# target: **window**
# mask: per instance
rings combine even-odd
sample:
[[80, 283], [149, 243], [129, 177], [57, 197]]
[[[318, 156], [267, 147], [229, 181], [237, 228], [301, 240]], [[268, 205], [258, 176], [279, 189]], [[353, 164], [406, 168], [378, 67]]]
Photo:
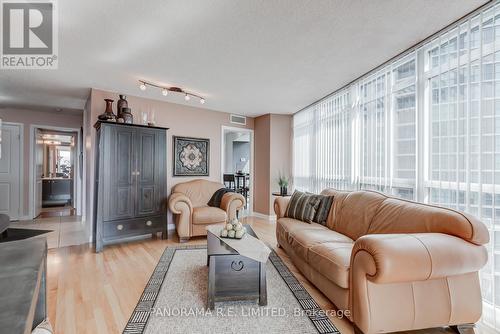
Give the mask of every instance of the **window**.
[[468, 212], [480, 218], [490, 228], [491, 242], [487, 246], [490, 260], [480, 275], [484, 298], [483, 323], [495, 329], [500, 329], [500, 4], [496, 2], [428, 40], [398, 59], [386, 64], [339, 91], [294, 115], [294, 182], [297, 189], [318, 192], [327, 187], [352, 190], [361, 189], [373, 189], [399, 197], [449, 207]]

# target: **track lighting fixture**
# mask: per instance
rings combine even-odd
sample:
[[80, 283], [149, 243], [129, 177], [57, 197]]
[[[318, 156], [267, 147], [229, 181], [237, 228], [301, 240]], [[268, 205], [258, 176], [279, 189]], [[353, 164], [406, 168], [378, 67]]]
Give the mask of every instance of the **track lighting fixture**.
[[176, 87], [169, 87], [163, 86], [153, 83], [142, 80], [139, 81], [140, 84], [139, 87], [141, 91], [145, 91], [147, 88], [147, 86], [153, 87], [161, 89], [161, 93], [164, 97], [165, 96], [169, 95], [169, 92], [172, 92], [184, 94], [184, 97], [185, 101], [190, 101], [192, 97], [196, 98], [199, 100], [200, 104], [205, 104], [206, 100], [202, 97], [198, 95], [188, 92], [184, 91], [182, 88]]

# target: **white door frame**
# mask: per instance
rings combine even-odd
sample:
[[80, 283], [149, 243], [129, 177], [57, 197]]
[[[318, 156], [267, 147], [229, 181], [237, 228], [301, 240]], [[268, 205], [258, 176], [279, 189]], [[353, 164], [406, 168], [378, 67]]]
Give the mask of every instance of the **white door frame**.
[[35, 209], [35, 193], [34, 189], [35, 175], [35, 165], [34, 161], [35, 153], [35, 135], [36, 129], [41, 129], [58, 131], [63, 132], [75, 132], [77, 137], [77, 142], [75, 142], [76, 152], [74, 162], [75, 171], [74, 169], [73, 187], [74, 191], [73, 192], [74, 197], [73, 201], [76, 211], [76, 215], [81, 215], [82, 211], [82, 182], [84, 181], [79, 179], [80, 165], [79, 161], [80, 155], [78, 152], [82, 138], [81, 137], [80, 128], [69, 128], [36, 124], [30, 124], [30, 145], [29, 164], [30, 168], [29, 177], [29, 190], [30, 194], [29, 201], [29, 213], [30, 219], [34, 219]]
[[24, 157], [24, 123], [2, 121], [2, 125], [18, 126], [19, 128], [20, 143], [19, 168], [19, 205], [18, 220], [23, 220], [28, 218], [24, 216]]
[[251, 162], [249, 172], [250, 170], [250, 193], [249, 191], [250, 204], [247, 211], [251, 214], [253, 210], [254, 176], [254, 130], [252, 129], [243, 128], [223, 125], [221, 128], [221, 175], [220, 177], [223, 184], [223, 177], [225, 170], [225, 132], [245, 132], [249, 134], [250, 138], [250, 158]]

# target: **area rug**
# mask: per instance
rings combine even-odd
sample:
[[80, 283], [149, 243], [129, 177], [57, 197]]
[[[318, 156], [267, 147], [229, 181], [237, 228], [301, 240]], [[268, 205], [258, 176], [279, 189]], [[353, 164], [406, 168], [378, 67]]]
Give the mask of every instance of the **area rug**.
[[0, 238], [0, 243], [26, 239], [44, 234], [49, 233], [54, 231], [50, 230], [35, 229], [17, 228], [9, 228], [5, 231], [7, 231], [7, 236], [1, 237]]
[[291, 334], [302, 333], [341, 334], [309, 294], [276, 254], [272, 252], [266, 268], [268, 305], [259, 307], [257, 302], [249, 301], [216, 303], [214, 311], [206, 308], [208, 274], [206, 246], [181, 246], [166, 248], [123, 332], [127, 334], [145, 333], [149, 334], [166, 333], [283, 333]]

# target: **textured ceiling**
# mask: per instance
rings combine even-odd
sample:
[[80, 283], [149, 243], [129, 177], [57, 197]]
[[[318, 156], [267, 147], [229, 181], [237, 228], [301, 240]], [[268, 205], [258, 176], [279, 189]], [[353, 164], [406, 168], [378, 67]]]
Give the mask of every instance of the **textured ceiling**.
[[[262, 0], [151, 0], [147, 1], [91, 0], [59, 0], [59, 70], [0, 70], [0, 106], [38, 107], [71, 110], [83, 108], [91, 87], [179, 103], [186, 103], [180, 95], [163, 97], [158, 90], [139, 91], [137, 80], [143, 79], [162, 84], [179, 86], [206, 97], [205, 108], [252, 116], [268, 113], [293, 113], [352, 80], [444, 27], [487, 1], [483, 0]], [[198, 105], [194, 100], [187, 103]]]

